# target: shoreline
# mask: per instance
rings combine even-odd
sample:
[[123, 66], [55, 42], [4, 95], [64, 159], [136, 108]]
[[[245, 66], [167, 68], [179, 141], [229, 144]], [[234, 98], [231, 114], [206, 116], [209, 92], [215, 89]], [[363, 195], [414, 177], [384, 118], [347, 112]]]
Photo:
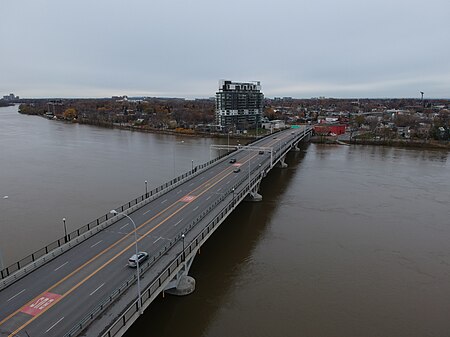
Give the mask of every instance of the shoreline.
[[433, 140], [368, 140], [360, 140], [342, 141], [335, 139], [320, 139], [316, 136], [311, 138], [311, 143], [322, 144], [327, 144], [344, 145], [348, 146], [353, 145], [365, 145], [378, 146], [393, 147], [404, 148], [423, 149], [446, 150], [450, 150], [450, 142], [441, 142]]

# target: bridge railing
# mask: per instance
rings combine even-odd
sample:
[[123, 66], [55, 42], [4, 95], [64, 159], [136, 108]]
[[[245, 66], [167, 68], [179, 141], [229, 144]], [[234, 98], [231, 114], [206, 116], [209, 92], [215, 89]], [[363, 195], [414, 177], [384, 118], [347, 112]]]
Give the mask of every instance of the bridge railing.
[[[250, 175], [261, 169], [260, 173], [250, 179], [250, 187], [247, 183], [249, 178], [244, 177], [237, 183], [231, 187], [217, 199], [213, 202], [185, 228], [184, 234], [190, 231], [198, 224], [221, 203], [241, 185], [246, 185], [239, 192], [235, 191], [235, 198], [227, 202], [222, 209], [218, 210], [217, 214], [193, 240], [187, 246], [184, 251], [188, 256], [195, 248], [202, 244], [207, 234], [225, 218], [228, 214], [249, 192], [254, 184], [263, 178], [263, 171], [266, 167], [255, 166], [251, 168]], [[64, 337], [72, 337], [77, 335], [102, 313], [105, 309], [128, 289], [132, 285], [137, 281], [136, 274], [134, 274], [124, 282], [116, 289], [103, 299], [70, 330]], [[172, 279], [175, 272], [183, 261], [181, 257], [182, 252], [180, 252], [175, 260], [166, 265], [151, 284], [142, 291], [141, 298], [141, 304], [151, 297], [160, 292], [161, 285], [166, 281]], [[114, 336], [120, 328], [126, 324], [133, 315], [139, 310], [138, 299], [126, 308], [121, 316], [103, 336]], [[166, 244], [163, 248], [141, 267], [141, 276], [149, 269], [163, 256], [178, 243], [182, 240], [182, 233], [179, 233], [176, 237]]]
[[[216, 211], [217, 215], [205, 225], [204, 229], [188, 243], [184, 251], [185, 255], [189, 255], [202, 245], [206, 240], [243, 198], [252, 190], [253, 186], [263, 178], [265, 170], [270, 169], [271, 164], [267, 162], [263, 165], [259, 166], [250, 166], [250, 181], [246, 175], [241, 178], [238, 183], [231, 187], [212, 203], [187, 226], [183, 232], [185, 235], [198, 224], [232, 193], [234, 194], [234, 198], [226, 203], [222, 208]], [[173, 261], [167, 264], [161, 270], [154, 280], [142, 291], [141, 298], [141, 304], [139, 307], [138, 299], [134, 300], [122, 313], [120, 316], [101, 337], [111, 337], [116, 335], [130, 320], [138, 311], [140, 307], [150, 298], [155, 298], [161, 291], [163, 285], [172, 279], [180, 267], [184, 260], [182, 256], [183, 252], [180, 252]], [[77, 324], [67, 333], [63, 337], [72, 337], [77, 335], [102, 313], [106, 308], [132, 285], [136, 282], [136, 276], [134, 273], [128, 280], [101, 301]], [[180, 233], [167, 244], [149, 261], [142, 265], [142, 275], [156, 263], [162, 256], [166, 256], [167, 251], [171, 249], [182, 240], [182, 232]], [[292, 145], [287, 143], [281, 146], [276, 158], [280, 157], [285, 149]], [[245, 186], [238, 191], [238, 187], [243, 185]], [[255, 171], [259, 171], [257, 175], [254, 175]]]
[[[103, 224], [108, 220], [115, 216], [109, 213], [104, 215], [73, 231], [68, 233], [67, 237], [63, 237], [56, 240], [27, 256], [1, 270], [0, 271], [0, 280], [4, 279], [53, 251], [58, 248], [91, 230]], [[203, 164], [197, 165], [194, 169], [187, 172], [136, 198], [114, 209], [119, 212], [123, 212], [156, 195], [170, 191], [175, 185], [185, 179], [193, 177], [209, 166], [216, 163], [231, 153], [226, 153]]]

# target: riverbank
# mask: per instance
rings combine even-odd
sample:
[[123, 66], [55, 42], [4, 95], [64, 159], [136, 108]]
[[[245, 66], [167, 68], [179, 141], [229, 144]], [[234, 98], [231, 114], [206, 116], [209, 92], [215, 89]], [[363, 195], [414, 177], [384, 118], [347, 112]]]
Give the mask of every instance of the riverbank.
[[398, 147], [402, 148], [429, 149], [441, 149], [450, 150], [450, 142], [446, 141], [426, 140], [404, 140], [400, 139], [390, 140], [380, 140], [354, 139], [346, 141], [337, 140], [336, 137], [321, 137], [315, 136], [311, 138], [311, 143], [326, 144], [353, 145], [370, 145], [377, 146]]

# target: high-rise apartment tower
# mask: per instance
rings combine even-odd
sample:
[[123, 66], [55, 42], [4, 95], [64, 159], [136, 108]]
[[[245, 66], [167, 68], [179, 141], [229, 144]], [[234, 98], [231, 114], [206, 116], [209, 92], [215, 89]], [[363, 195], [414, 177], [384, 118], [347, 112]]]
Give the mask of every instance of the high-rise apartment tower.
[[222, 130], [227, 130], [233, 128], [241, 130], [246, 129], [255, 128], [260, 121], [263, 110], [264, 95], [261, 91], [261, 86], [259, 81], [245, 82], [233, 82], [229, 80], [221, 80], [219, 83], [219, 90], [216, 94], [216, 124], [220, 126]]

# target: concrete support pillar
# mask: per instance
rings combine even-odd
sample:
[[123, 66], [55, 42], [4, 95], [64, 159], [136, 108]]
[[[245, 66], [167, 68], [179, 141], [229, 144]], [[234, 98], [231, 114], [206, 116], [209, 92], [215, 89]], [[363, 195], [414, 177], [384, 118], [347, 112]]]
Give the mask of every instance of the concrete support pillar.
[[181, 267], [173, 279], [169, 282], [164, 291], [169, 294], [179, 296], [183, 296], [188, 295], [195, 291], [195, 285], [196, 283], [194, 278], [188, 275], [189, 270], [193, 262], [193, 260], [196, 255], [196, 250], [190, 256], [186, 257], [186, 260], [182, 263]]
[[174, 288], [169, 289], [165, 291], [167, 293], [171, 295], [179, 296], [183, 296], [188, 295], [194, 292], [195, 288], [195, 280], [193, 277], [186, 275], [182, 275], [179, 279], [177, 286]]
[[283, 155], [280, 159], [277, 164], [277, 167], [282, 168], [286, 168], [288, 166], [285, 162], [285, 155]]
[[262, 201], [262, 195], [258, 193], [260, 182], [258, 182], [251, 190], [249, 194], [246, 196], [245, 201], [257, 202]]

